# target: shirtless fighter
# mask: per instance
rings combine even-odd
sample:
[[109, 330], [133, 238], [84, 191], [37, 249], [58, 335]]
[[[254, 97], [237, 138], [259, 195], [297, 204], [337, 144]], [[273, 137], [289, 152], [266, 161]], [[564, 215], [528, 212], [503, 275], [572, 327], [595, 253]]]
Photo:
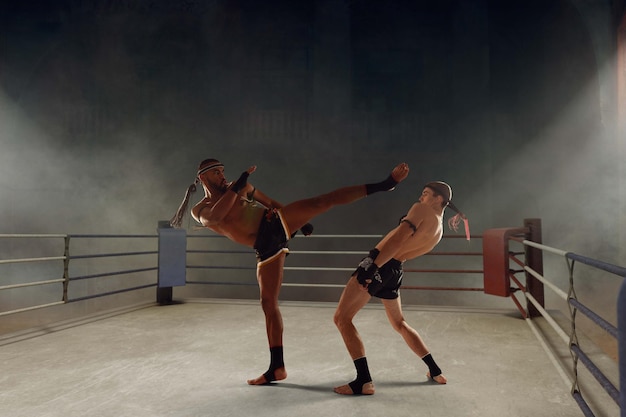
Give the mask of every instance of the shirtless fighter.
[[354, 316], [368, 303], [372, 296], [381, 298], [391, 325], [403, 338], [409, 347], [425, 362], [429, 369], [427, 376], [439, 384], [446, 384], [447, 380], [433, 358], [417, 331], [410, 326], [403, 317], [399, 292], [403, 274], [402, 266], [405, 261], [428, 253], [439, 243], [443, 233], [442, 222], [445, 208], [448, 206], [458, 213], [447, 222], [455, 231], [462, 219], [465, 223], [466, 236], [469, 241], [469, 229], [467, 218], [451, 203], [452, 191], [449, 185], [443, 182], [438, 181], [426, 184], [419, 199], [402, 219], [397, 227], [389, 232], [361, 262], [344, 289], [334, 316], [335, 324], [340, 332], [357, 371], [357, 378], [348, 384], [337, 387], [333, 390], [340, 394], [348, 395], [357, 394], [372, 395], [375, 391], [368, 367], [363, 343], [353, 321]]
[[284, 206], [266, 195], [247, 182], [248, 177], [256, 170], [255, 166], [248, 167], [235, 182], [227, 182], [224, 173], [224, 165], [216, 159], [206, 159], [199, 164], [196, 180], [188, 189], [185, 198], [178, 211], [171, 221], [172, 226], [180, 227], [191, 193], [195, 191], [195, 184], [201, 182], [205, 192], [205, 197], [191, 209], [192, 217], [204, 226], [238, 243], [255, 249], [257, 257], [257, 278], [260, 290], [260, 299], [266, 322], [266, 329], [270, 351], [270, 364], [268, 369], [262, 376], [246, 381], [251, 385], [259, 385], [285, 379], [287, 375], [283, 359], [283, 324], [278, 301], [279, 293], [283, 278], [283, 267], [288, 248], [288, 239], [300, 229], [305, 236], [312, 232], [312, 227], [308, 222], [314, 217], [327, 211], [337, 205], [349, 204], [375, 192], [392, 190], [398, 183], [407, 177], [409, 169], [407, 164], [402, 163], [395, 167], [387, 179], [378, 183], [346, 187], [315, 197], [294, 202]]

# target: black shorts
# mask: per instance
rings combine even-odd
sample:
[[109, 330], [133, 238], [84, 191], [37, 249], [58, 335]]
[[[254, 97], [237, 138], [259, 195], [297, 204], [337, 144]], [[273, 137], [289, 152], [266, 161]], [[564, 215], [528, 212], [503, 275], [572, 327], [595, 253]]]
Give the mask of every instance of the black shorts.
[[[379, 268], [378, 273], [380, 277], [380, 281], [374, 278], [368, 285], [368, 293], [372, 296], [384, 299], [395, 299], [399, 297], [399, 289], [401, 285], [403, 275], [402, 262], [395, 259], [392, 259]], [[363, 269], [359, 267], [354, 273], [358, 275]]]
[[280, 210], [266, 210], [259, 226], [256, 240], [254, 246], [258, 262], [263, 262], [282, 252], [288, 252], [288, 231], [287, 226], [283, 219]]

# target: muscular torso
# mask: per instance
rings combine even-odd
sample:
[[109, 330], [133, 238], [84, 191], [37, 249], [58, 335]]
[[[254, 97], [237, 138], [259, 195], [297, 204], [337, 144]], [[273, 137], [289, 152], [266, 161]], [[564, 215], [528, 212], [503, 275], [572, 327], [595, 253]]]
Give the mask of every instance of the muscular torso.
[[253, 247], [257, 234], [260, 222], [266, 208], [255, 202], [239, 197], [222, 220], [214, 223], [206, 220], [212, 207], [217, 201], [219, 197], [213, 198], [206, 197], [193, 207], [191, 212], [194, 218], [205, 226], [217, 233], [221, 234], [238, 243], [251, 247]]
[[405, 219], [416, 226], [416, 231], [403, 240], [401, 244], [393, 243], [399, 228], [404, 228], [405, 232], [409, 225], [401, 223], [398, 227], [387, 234], [377, 246], [380, 249], [389, 245], [398, 247], [388, 248], [393, 254], [392, 257], [403, 262], [407, 260], [412, 259], [430, 252], [439, 242], [443, 236], [442, 216], [435, 212], [432, 208], [422, 204], [416, 203], [411, 208]]

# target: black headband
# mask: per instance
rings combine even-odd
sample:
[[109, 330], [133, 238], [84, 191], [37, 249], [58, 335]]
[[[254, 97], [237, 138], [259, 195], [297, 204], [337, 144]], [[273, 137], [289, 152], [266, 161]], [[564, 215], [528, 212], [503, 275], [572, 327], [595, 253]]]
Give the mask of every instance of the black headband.
[[221, 162], [215, 161], [215, 162], [205, 167], [198, 170], [197, 175], [198, 177], [211, 169], [219, 167], [224, 167], [224, 166]]

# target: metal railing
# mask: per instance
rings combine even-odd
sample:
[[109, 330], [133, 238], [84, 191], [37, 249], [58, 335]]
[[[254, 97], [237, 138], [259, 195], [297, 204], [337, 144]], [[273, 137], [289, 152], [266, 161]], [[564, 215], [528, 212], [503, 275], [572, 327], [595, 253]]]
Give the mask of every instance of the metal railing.
[[[286, 278], [281, 287], [340, 288], [345, 287], [346, 275], [352, 273], [361, 258], [367, 255], [369, 249], [383, 237], [382, 235], [312, 235], [307, 237], [296, 235], [296, 241], [292, 243], [289, 253], [290, 257], [297, 256], [299, 260], [296, 266], [285, 266]], [[186, 236], [195, 241], [192, 248], [187, 250], [188, 257], [187, 268], [189, 272], [198, 271], [218, 271], [256, 270], [254, 259], [254, 251], [236, 246], [229, 250], [230, 243], [226, 238], [216, 235], [201, 234]], [[482, 276], [483, 271], [479, 264], [482, 260], [482, 250], [451, 250], [446, 244], [466, 237], [457, 235], [445, 235], [440, 245], [445, 247], [423, 255], [427, 258], [454, 258], [460, 264], [467, 265], [471, 258], [478, 261], [474, 268], [424, 267], [414, 268], [409, 260], [404, 268], [405, 277], [416, 274], [444, 274], [450, 276], [456, 274], [472, 274]], [[409, 285], [405, 284], [400, 288], [408, 290], [451, 291], [483, 291], [482, 286], [464, 287], [454, 283], [448, 286]], [[315, 272], [328, 272], [329, 282], [297, 282], [287, 279], [290, 271]], [[257, 285], [256, 281], [228, 280], [214, 280], [203, 275], [202, 279], [187, 278], [186, 284], [210, 285], [243, 286]], [[339, 246], [355, 246], [353, 250], [334, 250], [325, 248], [331, 243], [335, 245], [340, 242]], [[314, 249], [296, 248], [304, 241], [308, 242]], [[472, 235], [472, 239], [479, 242], [482, 235]], [[207, 255], [200, 260], [193, 255]], [[236, 256], [245, 254], [245, 258]], [[420, 266], [424, 264], [420, 258]], [[205, 247], [199, 248], [203, 243]]]
[[[620, 380], [622, 387], [622, 394], [584, 349], [580, 346], [576, 320], [578, 312], [586, 316], [594, 325], [603, 330], [618, 341], [620, 352], [624, 352], [626, 348], [626, 290], [622, 290], [616, 301], [619, 325], [619, 329], [578, 300], [575, 289], [575, 266], [576, 262], [590, 266], [596, 270], [626, 278], [626, 268], [618, 266], [528, 240], [514, 233], [509, 238], [510, 242], [516, 242], [524, 246], [526, 250], [518, 252], [509, 251], [509, 260], [524, 268], [520, 270], [510, 270], [510, 279], [518, 286], [512, 290], [521, 290], [526, 298], [528, 309], [533, 308], [542, 316], [569, 350], [572, 359], [571, 366], [571, 379], [558, 365], [558, 359], [552, 358], [563, 379], [569, 387], [573, 397], [586, 417], [596, 416], [583, 396], [579, 383], [579, 362], [583, 364], [601, 387], [620, 408], [622, 417], [626, 417], [626, 399], [624, 395], [626, 372], [626, 357], [620, 354]], [[535, 269], [529, 264], [528, 259], [520, 259], [519, 255], [528, 253], [528, 249], [539, 250], [543, 254], [559, 257], [565, 260], [567, 266], [569, 287], [565, 291], [561, 289], [545, 276], [543, 272]], [[528, 280], [537, 280], [559, 298], [567, 303], [569, 314], [568, 318], [570, 327], [569, 333], [560, 326], [544, 307], [543, 299], [538, 300], [519, 279], [514, 276], [519, 273], [525, 273]], [[551, 353], [536, 326], [531, 319], [533, 315], [522, 312], [527, 322], [546, 350]], [[622, 288], [626, 285], [623, 281]]]
[[[127, 277], [157, 270], [156, 262], [152, 258], [159, 253], [156, 249], [126, 251], [118, 250], [128, 245], [128, 241], [139, 241], [142, 245], [153, 240], [155, 248], [157, 235], [99, 235], [77, 234], [0, 234], [0, 240], [4, 247], [4, 256], [18, 254], [14, 258], [0, 260], [0, 276], [8, 276], [1, 268], [9, 266], [30, 265], [57, 262], [62, 269], [60, 276], [43, 278], [29, 276], [29, 271], [13, 273], [16, 278], [11, 278], [11, 281], [20, 281], [0, 285], [0, 292], [31, 287], [46, 287], [46, 292], [53, 301], [37, 303], [31, 305], [0, 311], [0, 316], [4, 316], [24, 312], [70, 303], [150, 288], [157, 285], [155, 274], [142, 277], [133, 285], [123, 285], [119, 289], [120, 282], [115, 282], [112, 289], [102, 289], [106, 284], [94, 289], [91, 285], [76, 291], [79, 295], [72, 295], [72, 288], [78, 286], [77, 282], [84, 282], [109, 277]], [[133, 265], [142, 264], [136, 258], [148, 258], [143, 263], [145, 267], [134, 267], [129, 269], [119, 268], [120, 258], [134, 257]], [[112, 250], [105, 252], [90, 252], [87, 250], [93, 247], [101, 248], [106, 240], [111, 240]], [[54, 253], [35, 257], [22, 257], [19, 255], [26, 252], [31, 253], [35, 250]], [[96, 273], [70, 274], [71, 269], [82, 271], [102, 270]], [[115, 260], [114, 266], [105, 265], [104, 259]], [[72, 247], [73, 242], [80, 242], [79, 247]], [[26, 242], [20, 245], [14, 241]], [[47, 289], [52, 286], [52, 293]], [[62, 242], [62, 247], [57, 246]]]
[[[159, 270], [156, 260], [161, 247], [156, 247], [160, 234], [151, 235], [61, 234], [0, 234], [0, 243], [4, 259], [0, 259], [0, 302], [5, 309], [0, 311], [0, 317], [19, 313], [157, 287], [157, 302], [171, 300], [171, 288], [162, 288], [154, 272]], [[345, 272], [353, 272], [356, 259], [360, 259], [367, 251], [364, 240], [377, 241], [382, 235], [315, 235], [306, 238], [306, 242], [321, 241], [324, 248], [329, 241], [340, 242], [344, 239], [359, 239], [359, 250], [291, 250], [292, 255], [301, 257], [299, 266], [286, 266], [285, 271], [321, 271], [342, 272], [336, 283], [284, 282], [284, 287], [313, 287], [342, 288], [345, 284]], [[187, 240], [220, 241], [210, 245], [212, 249], [187, 249], [187, 258], [196, 254], [215, 256], [208, 259], [209, 265], [195, 264], [189, 260], [185, 262], [187, 270], [254, 270], [256, 266], [252, 250], [243, 249], [216, 249], [227, 245], [228, 240], [220, 235], [186, 235]], [[471, 274], [482, 274], [482, 269], [467, 270], [444, 268], [405, 268], [407, 274], [429, 273], [456, 274], [463, 272]], [[463, 287], [453, 284], [447, 287], [420, 285], [403, 285], [404, 289], [443, 291], [484, 291], [481, 286]], [[429, 257], [450, 258], [469, 257], [479, 260], [483, 257], [480, 251], [443, 251], [430, 252]], [[252, 282], [196, 280], [183, 277], [183, 284], [226, 285], [256, 285], [256, 280]], [[30, 297], [14, 296], [13, 290], [24, 290], [32, 287], [40, 293], [30, 305], [23, 305]], [[240, 258], [232, 265], [219, 264], [226, 254], [246, 254], [247, 261], [241, 262]], [[342, 258], [344, 266], [330, 266], [329, 257], [335, 259]], [[46, 265], [34, 273], [29, 268], [19, 269], [19, 266]], [[308, 261], [319, 256], [324, 260], [316, 264]], [[452, 240], [460, 236], [450, 235], [443, 239]], [[105, 282], [118, 277], [110, 286]], [[139, 247], [129, 244], [130, 241], [138, 242]], [[471, 236], [479, 241], [481, 236]], [[124, 262], [128, 267], [119, 267]], [[39, 252], [41, 256], [31, 256]], [[13, 268], [9, 273], [7, 267]]]
[[[483, 268], [405, 268], [406, 273], [432, 273], [456, 276], [462, 273], [484, 275], [485, 287], [465, 287], [453, 284], [448, 286], [404, 285], [405, 289], [459, 291], [478, 291], [512, 297], [534, 333], [539, 333], [531, 317], [541, 315], [571, 352], [573, 380], [561, 371], [561, 375], [571, 388], [572, 395], [586, 417], [595, 416], [583, 397], [578, 382], [578, 362], [582, 363], [611, 398], [621, 407], [622, 417], [626, 417], [626, 403], [623, 386], [626, 375], [626, 291], [624, 282], [617, 301], [618, 329], [577, 299], [574, 284], [574, 267], [577, 262], [601, 271], [624, 278], [626, 269], [542, 244], [540, 239], [532, 239], [531, 227], [513, 229], [511, 234], [504, 233], [508, 241], [524, 246], [523, 252], [506, 249], [505, 285], [512, 281], [517, 288], [501, 288], [500, 284], [487, 283], [487, 265]], [[2, 316], [155, 287], [160, 288], [156, 272], [162, 264], [155, 259], [161, 249], [159, 235], [120, 235], [0, 234], [2, 253], [11, 259], [0, 259], [0, 277], [6, 274], [1, 268], [52, 263], [63, 268], [58, 276], [33, 276], [29, 274], [11, 274], [19, 279], [0, 280], [0, 301], [3, 292], [33, 288], [52, 288], [50, 300], [25, 306], [16, 306], [0, 312]], [[340, 236], [336, 235], [315, 235], [305, 238], [307, 242], [323, 241], [322, 248], [291, 250], [292, 255], [305, 256], [308, 266], [286, 266], [285, 271], [341, 271], [341, 282], [306, 282], [286, 281], [283, 285], [287, 287], [344, 287], [347, 273], [354, 270], [356, 263], [367, 251], [361, 239], [377, 242], [381, 235]], [[609, 380], [578, 343], [576, 318], [578, 311], [619, 341], [621, 393]], [[222, 248], [224, 239], [208, 247], [182, 250], [182, 267], [189, 272], [199, 270], [256, 269], [252, 250]], [[564, 291], [544, 276], [542, 258], [545, 253], [565, 259], [569, 273], [569, 288]], [[569, 334], [549, 315], [544, 306], [543, 297], [544, 286], [566, 302], [569, 308], [571, 327]], [[429, 258], [464, 259], [461, 263], [464, 267], [471, 263], [468, 259], [485, 261], [486, 251], [444, 250], [428, 253]], [[257, 285], [253, 282], [197, 280], [185, 278], [183, 270], [183, 284], [224, 285]], [[348, 238], [361, 241], [356, 249], [337, 250], [333, 247], [340, 238]], [[212, 255], [226, 263], [194, 264], [189, 258], [195, 255]], [[183, 235], [183, 246], [191, 240], [213, 241], [225, 238], [215, 235]], [[522, 291], [527, 301], [528, 314], [513, 295], [514, 291]], [[39, 242], [55, 242], [56, 246], [46, 243], [39, 245], [27, 243], [23, 248], [14, 241]], [[129, 268], [120, 267], [121, 260], [132, 258]], [[113, 277], [118, 277], [110, 287], [101, 283]], [[521, 269], [516, 270], [509, 267], [509, 262], [521, 265]], [[526, 283], [516, 277], [520, 273], [526, 274]], [[227, 257], [236, 257], [230, 265], [225, 262]], [[316, 256], [321, 256], [323, 260], [311, 262]], [[486, 233], [482, 236], [473, 236], [474, 239], [486, 238]], [[453, 242], [455, 235], [444, 237]], [[90, 282], [99, 283], [91, 286], [83, 284]], [[140, 248], [130, 242], [140, 242]], [[31, 255], [42, 251], [40, 257]], [[18, 256], [25, 253], [29, 256]]]

